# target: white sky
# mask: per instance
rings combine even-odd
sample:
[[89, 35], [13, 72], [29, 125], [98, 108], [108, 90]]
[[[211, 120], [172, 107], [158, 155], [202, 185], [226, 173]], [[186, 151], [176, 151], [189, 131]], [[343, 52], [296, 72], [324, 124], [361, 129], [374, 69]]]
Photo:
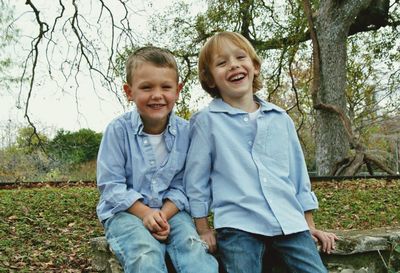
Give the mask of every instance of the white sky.
[[[96, 83], [96, 90], [93, 90], [92, 82], [90, 78], [82, 73], [80, 77], [78, 90], [72, 79], [67, 84], [60, 79], [52, 81], [46, 71], [44, 64], [41, 69], [43, 74], [39, 73], [36, 79], [33, 95], [30, 101], [29, 112], [30, 119], [41, 129], [50, 134], [61, 128], [75, 132], [81, 128], [89, 128], [99, 132], [103, 131], [106, 125], [115, 117], [125, 111], [113, 93], [100, 87], [100, 84]], [[17, 22], [17, 26], [21, 27], [21, 38], [10, 56], [15, 60], [24, 60], [31, 41], [29, 37], [34, 36], [38, 32], [37, 25], [33, 21], [33, 14], [23, 13], [29, 9], [24, 0], [16, 0], [14, 3], [16, 16], [23, 14]], [[24, 118], [25, 105], [21, 104], [22, 109], [17, 108], [18, 95], [20, 91], [19, 86], [13, 86], [8, 90], [0, 90], [0, 128], [10, 120], [14, 123], [28, 124]], [[141, 29], [145, 30], [147, 25], [146, 21], [152, 13], [168, 5], [170, 1], [155, 0], [139, 1], [134, 0], [134, 9], [141, 10], [140, 14], [136, 14], [133, 20], [136, 32]], [[49, 5], [49, 1], [37, 0], [34, 5], [47, 7], [39, 13], [44, 18], [50, 14], [54, 14], [57, 10], [53, 10], [57, 2], [53, 5]], [[28, 85], [24, 85], [21, 97], [21, 103], [26, 100]], [[85, 1], [80, 3], [95, 3], [96, 1]], [[54, 77], [59, 77], [56, 70]], [[121, 79], [116, 80], [122, 83]]]

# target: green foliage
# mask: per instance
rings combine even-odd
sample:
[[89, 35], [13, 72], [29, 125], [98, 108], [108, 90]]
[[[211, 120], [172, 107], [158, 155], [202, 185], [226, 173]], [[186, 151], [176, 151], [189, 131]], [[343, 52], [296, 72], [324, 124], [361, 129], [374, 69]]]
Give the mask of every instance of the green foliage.
[[48, 137], [41, 133], [35, 132], [35, 129], [31, 127], [24, 127], [19, 129], [18, 134], [16, 141], [16, 145], [18, 149], [21, 149], [24, 153], [28, 154], [32, 154], [33, 152], [45, 147], [48, 141]]
[[95, 180], [96, 158], [102, 135], [89, 129], [82, 129], [76, 132], [69, 132], [62, 130], [58, 131], [56, 136], [51, 140], [45, 135], [41, 133], [33, 134], [33, 128], [29, 127], [22, 127], [18, 132], [15, 143], [0, 149], [0, 181], [43, 181], [66, 180]]
[[49, 151], [52, 156], [57, 159], [60, 163], [65, 164], [74, 165], [90, 161], [96, 159], [99, 146], [101, 141], [102, 135], [101, 133], [97, 133], [92, 130], [88, 129], [81, 129], [76, 132], [71, 132], [62, 130], [58, 131], [56, 135], [49, 144]]
[[50, 170], [51, 162], [47, 156], [42, 150], [37, 150], [33, 152], [28, 153], [23, 149], [21, 149], [16, 146], [12, 146], [0, 150], [0, 181], [32, 181], [41, 180], [43, 173], [46, 173]]

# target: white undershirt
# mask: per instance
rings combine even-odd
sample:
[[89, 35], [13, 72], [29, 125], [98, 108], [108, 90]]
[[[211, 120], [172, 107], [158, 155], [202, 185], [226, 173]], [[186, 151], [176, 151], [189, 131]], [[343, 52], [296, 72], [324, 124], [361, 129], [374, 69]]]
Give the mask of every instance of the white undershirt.
[[258, 109], [256, 111], [248, 113], [249, 117], [249, 118], [251, 121], [255, 120], [258, 116], [260, 112], [260, 107], [258, 107]]
[[260, 112], [260, 107], [257, 107], [259, 108], [255, 111], [250, 113], [248, 113], [249, 119], [250, 124], [253, 126], [254, 131], [258, 130], [257, 129], [257, 117], [259, 116]]
[[164, 132], [162, 133], [157, 135], [151, 134], [146, 134], [155, 154], [155, 158], [157, 166], [159, 167], [163, 165], [168, 156], [168, 152], [166, 146], [166, 144], [164, 138]]

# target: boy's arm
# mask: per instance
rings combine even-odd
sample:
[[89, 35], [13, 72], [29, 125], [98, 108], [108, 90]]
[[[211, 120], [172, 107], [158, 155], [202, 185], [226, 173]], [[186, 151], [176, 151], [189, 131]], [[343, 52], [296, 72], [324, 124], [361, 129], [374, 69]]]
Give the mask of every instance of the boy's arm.
[[313, 218], [312, 211], [306, 211], [304, 215], [305, 215], [305, 218], [310, 230], [310, 232], [314, 240], [321, 245], [321, 250], [326, 253], [330, 254], [333, 249], [334, 251], [335, 247], [335, 240], [339, 239], [338, 238], [334, 233], [325, 232], [321, 230], [319, 230], [315, 228], [315, 224]]
[[202, 240], [203, 240], [207, 243], [210, 252], [216, 251], [216, 242], [213, 230], [209, 227], [207, 218], [211, 202], [211, 190], [210, 177], [212, 166], [212, 160], [211, 151], [215, 149], [208, 138], [207, 128], [207, 124], [201, 124], [198, 119], [199, 115], [194, 115], [190, 121], [191, 126], [190, 131], [191, 141], [186, 161], [186, 166], [184, 176], [185, 191], [188, 197], [190, 208], [190, 212], [195, 221], [196, 228]]
[[303, 211], [309, 211], [314, 210], [318, 208], [318, 201], [316, 196], [311, 189], [311, 185], [305, 160], [303, 152], [297, 134], [296, 129], [293, 122], [288, 115], [287, 118], [287, 127], [289, 139], [289, 177], [292, 182], [294, 187], [296, 191], [296, 198], [302, 207]]
[[173, 203], [178, 210], [178, 211], [182, 210], [186, 210], [189, 211], [189, 205], [188, 200], [184, 191], [183, 179], [184, 171], [184, 166], [183, 169], [174, 176], [169, 187], [167, 192], [163, 198], [164, 199], [164, 203], [169, 200], [169, 201]]
[[100, 201], [107, 204], [107, 206], [102, 206], [98, 211], [98, 215], [101, 221], [105, 220], [114, 214], [121, 211], [125, 211], [137, 201], [142, 199], [143, 197], [140, 193], [131, 188], [127, 187], [127, 182], [125, 166], [126, 162], [126, 152], [124, 127], [116, 121], [109, 125], [104, 132], [98, 154], [97, 163], [97, 169], [96, 174], [97, 186], [101, 194]]
[[168, 199], [166, 199], [161, 209], [161, 210], [164, 214], [166, 218], [166, 220], [168, 220], [176, 214], [179, 210], [175, 203]]
[[204, 217], [200, 218], [194, 218], [196, 229], [202, 240], [207, 243], [209, 252], [212, 253], [216, 252], [216, 240], [214, 232], [214, 230], [209, 227], [208, 221], [208, 217]]

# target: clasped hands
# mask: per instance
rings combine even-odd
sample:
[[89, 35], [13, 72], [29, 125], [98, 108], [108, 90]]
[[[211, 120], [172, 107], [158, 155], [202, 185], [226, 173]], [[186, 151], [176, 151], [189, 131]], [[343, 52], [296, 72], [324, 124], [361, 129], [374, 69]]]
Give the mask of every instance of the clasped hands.
[[149, 230], [153, 237], [159, 241], [166, 241], [170, 232], [170, 226], [167, 220], [167, 218], [164, 212], [160, 210], [156, 209], [151, 209], [150, 212], [145, 215], [142, 220], [145, 227]]

